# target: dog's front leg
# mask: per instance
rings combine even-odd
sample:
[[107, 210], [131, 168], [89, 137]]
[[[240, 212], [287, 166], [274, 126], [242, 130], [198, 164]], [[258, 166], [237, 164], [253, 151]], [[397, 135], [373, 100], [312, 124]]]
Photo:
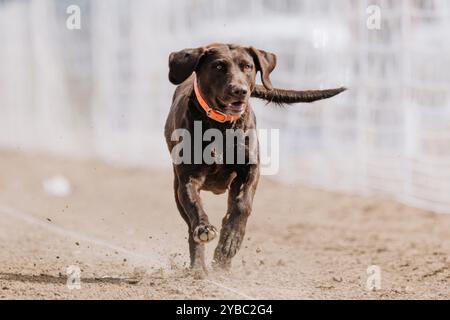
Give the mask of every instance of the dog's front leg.
[[259, 178], [259, 167], [255, 165], [251, 165], [246, 176], [238, 176], [231, 185], [228, 197], [228, 208], [226, 216], [223, 219], [219, 242], [215, 250], [213, 265], [224, 269], [229, 269], [231, 265], [231, 261], [241, 246], [245, 233], [246, 226], [248, 218], [251, 213], [253, 200]]
[[191, 268], [198, 270], [200, 269], [207, 273], [204, 254], [206, 243], [214, 239], [218, 233], [216, 228], [209, 223], [209, 220], [207, 215], [203, 208], [199, 192], [203, 182], [202, 178], [188, 177], [184, 179], [180, 179], [177, 192], [177, 197], [187, 216], [189, 221], [189, 244], [191, 263]]

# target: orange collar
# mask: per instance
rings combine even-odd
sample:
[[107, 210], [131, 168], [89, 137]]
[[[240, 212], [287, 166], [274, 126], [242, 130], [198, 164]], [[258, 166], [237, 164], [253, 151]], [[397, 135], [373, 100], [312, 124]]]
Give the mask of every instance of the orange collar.
[[241, 116], [232, 116], [211, 108], [201, 95], [199, 87], [197, 82], [197, 78], [194, 74], [194, 91], [197, 99], [200, 105], [204, 110], [205, 111], [207, 116], [212, 119], [218, 122], [223, 123], [228, 121], [231, 122], [238, 120]]

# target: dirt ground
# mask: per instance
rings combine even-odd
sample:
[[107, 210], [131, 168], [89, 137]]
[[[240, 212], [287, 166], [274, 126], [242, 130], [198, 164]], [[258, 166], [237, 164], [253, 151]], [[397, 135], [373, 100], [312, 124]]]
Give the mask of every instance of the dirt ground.
[[[408, 207], [385, 199], [363, 198], [280, 184], [263, 177], [257, 193], [244, 244], [234, 260], [232, 270], [227, 274], [211, 271], [207, 279], [197, 281], [187, 271], [188, 256], [187, 229], [176, 209], [172, 194], [172, 174], [170, 170], [125, 169], [94, 161], [78, 161], [48, 156], [0, 152], [0, 298], [7, 299], [293, 299], [448, 299], [450, 272], [450, 217]], [[43, 179], [61, 174], [71, 182], [72, 193], [65, 197], [52, 196], [43, 191]], [[203, 197], [212, 223], [218, 227], [225, 212], [226, 197], [204, 193]], [[366, 290], [367, 267], [377, 265], [381, 272], [381, 289], [374, 291]], [[67, 269], [70, 265], [81, 269], [81, 289], [70, 289], [67, 285]], [[216, 240], [208, 246], [208, 258], [212, 257]]]

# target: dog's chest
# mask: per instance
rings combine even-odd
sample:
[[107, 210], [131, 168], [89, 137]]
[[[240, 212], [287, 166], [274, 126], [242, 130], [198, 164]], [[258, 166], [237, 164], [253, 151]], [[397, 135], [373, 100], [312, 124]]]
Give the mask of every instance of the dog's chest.
[[226, 192], [237, 175], [237, 172], [226, 166], [220, 165], [214, 165], [207, 168], [209, 169], [202, 187], [203, 190], [210, 191], [216, 194], [221, 194]]

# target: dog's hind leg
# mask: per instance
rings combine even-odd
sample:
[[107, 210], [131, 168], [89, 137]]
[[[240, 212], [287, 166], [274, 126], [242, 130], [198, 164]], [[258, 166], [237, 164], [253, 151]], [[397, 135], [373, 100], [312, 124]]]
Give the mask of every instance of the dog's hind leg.
[[197, 271], [200, 270], [207, 272], [205, 261], [205, 244], [215, 238], [218, 232], [215, 227], [209, 224], [208, 218], [202, 206], [199, 194], [200, 180], [189, 179], [187, 183], [179, 181], [176, 176], [174, 185], [175, 189], [175, 198], [178, 209], [188, 225], [189, 231], [189, 246], [191, 263], [191, 267]]
[[251, 213], [253, 200], [259, 178], [259, 167], [251, 165], [246, 175], [242, 176], [238, 175], [231, 185], [228, 197], [228, 208], [226, 216], [223, 219], [219, 242], [214, 253], [214, 257], [213, 266], [225, 269], [229, 269], [231, 265], [231, 261], [240, 248], [244, 238], [246, 226], [248, 218]]

